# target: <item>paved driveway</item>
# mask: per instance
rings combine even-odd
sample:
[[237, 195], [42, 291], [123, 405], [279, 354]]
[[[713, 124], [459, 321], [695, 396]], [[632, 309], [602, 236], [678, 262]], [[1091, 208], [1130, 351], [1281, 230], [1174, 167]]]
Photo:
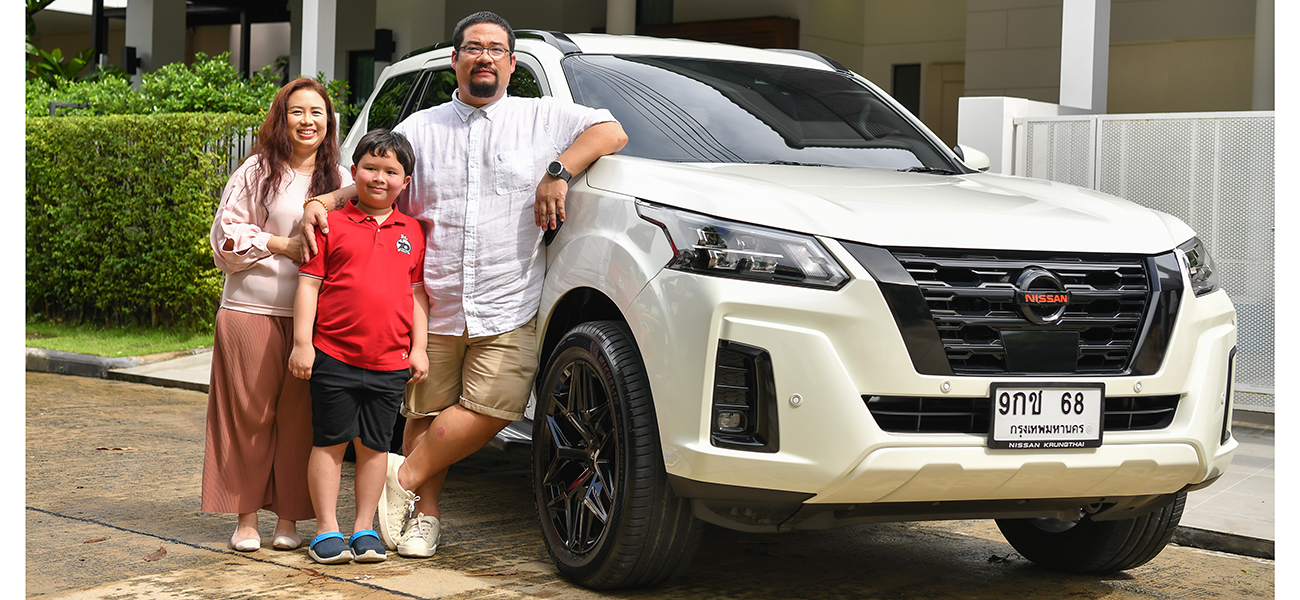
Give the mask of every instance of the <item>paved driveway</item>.
[[[1124, 574], [1105, 577], [1067, 576], [1038, 569], [1014, 554], [990, 521], [879, 524], [781, 535], [743, 534], [711, 527], [692, 566], [677, 582], [652, 590], [598, 594], [574, 586], [557, 576], [542, 544], [532, 502], [528, 460], [486, 449], [453, 468], [443, 499], [444, 537], [436, 557], [422, 561], [396, 557], [377, 565], [319, 566], [304, 551], [237, 553], [225, 548], [235, 517], [198, 511], [206, 397], [203, 393], [89, 378], [30, 373], [26, 374], [26, 590], [29, 597], [56, 598], [446, 598], [470, 599], [597, 598], [724, 598], [728, 599], [917, 598], [1263, 598], [1274, 597], [1274, 562], [1172, 546], [1152, 563]], [[340, 515], [351, 515], [351, 475], [347, 464]], [[261, 527], [268, 544], [272, 517], [264, 513]], [[298, 525], [304, 538], [313, 534], [313, 521]]]

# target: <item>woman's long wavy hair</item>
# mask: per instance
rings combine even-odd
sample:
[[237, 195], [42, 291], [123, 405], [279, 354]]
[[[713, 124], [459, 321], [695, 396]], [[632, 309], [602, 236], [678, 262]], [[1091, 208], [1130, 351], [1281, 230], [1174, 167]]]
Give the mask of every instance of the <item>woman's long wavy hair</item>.
[[339, 150], [336, 136], [337, 124], [328, 91], [318, 82], [309, 78], [299, 78], [285, 85], [276, 95], [264, 121], [259, 129], [257, 141], [251, 153], [260, 156], [260, 170], [262, 182], [256, 193], [256, 200], [262, 206], [269, 209], [269, 202], [281, 185], [293, 153], [292, 135], [288, 125], [288, 99], [294, 93], [302, 88], [318, 93], [324, 101], [328, 125], [324, 136], [316, 151], [316, 157], [308, 194], [314, 196], [333, 191], [340, 187], [341, 179], [338, 170], [337, 158]]

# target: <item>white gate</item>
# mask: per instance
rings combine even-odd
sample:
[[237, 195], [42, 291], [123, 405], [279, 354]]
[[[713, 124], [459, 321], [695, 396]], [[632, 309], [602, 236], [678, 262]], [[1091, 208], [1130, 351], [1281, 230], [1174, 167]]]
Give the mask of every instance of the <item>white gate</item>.
[[1221, 282], [1235, 305], [1239, 322], [1235, 406], [1249, 410], [1274, 412], [1274, 112], [1241, 112], [1023, 117], [1015, 119], [1014, 174], [1072, 184], [1112, 194], [1180, 218], [1197, 232], [1219, 267]]

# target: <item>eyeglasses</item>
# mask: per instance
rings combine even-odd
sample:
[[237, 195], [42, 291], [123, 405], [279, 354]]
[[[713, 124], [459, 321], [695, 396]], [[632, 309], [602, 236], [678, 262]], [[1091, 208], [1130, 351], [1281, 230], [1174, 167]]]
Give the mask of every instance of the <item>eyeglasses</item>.
[[488, 48], [475, 45], [466, 45], [461, 47], [457, 50], [472, 58], [476, 58], [487, 52], [493, 60], [499, 60], [512, 52], [504, 47], [497, 46]]

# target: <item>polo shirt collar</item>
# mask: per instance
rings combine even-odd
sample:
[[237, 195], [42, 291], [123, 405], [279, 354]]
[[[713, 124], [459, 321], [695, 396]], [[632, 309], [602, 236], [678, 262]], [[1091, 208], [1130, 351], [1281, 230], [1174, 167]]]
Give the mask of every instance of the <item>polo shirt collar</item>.
[[[342, 210], [343, 214], [356, 223], [361, 223], [370, 216], [358, 207], [359, 200], [354, 198], [348, 201]], [[385, 221], [384, 225], [388, 225], [394, 221], [391, 214]], [[393, 211], [397, 213], [395, 205]]]
[[476, 111], [480, 111], [490, 120], [500, 101], [494, 101], [481, 107], [474, 107], [462, 101], [459, 97], [459, 89], [457, 88], [452, 95], [452, 105], [458, 115], [464, 121], [468, 121], [469, 117]]

